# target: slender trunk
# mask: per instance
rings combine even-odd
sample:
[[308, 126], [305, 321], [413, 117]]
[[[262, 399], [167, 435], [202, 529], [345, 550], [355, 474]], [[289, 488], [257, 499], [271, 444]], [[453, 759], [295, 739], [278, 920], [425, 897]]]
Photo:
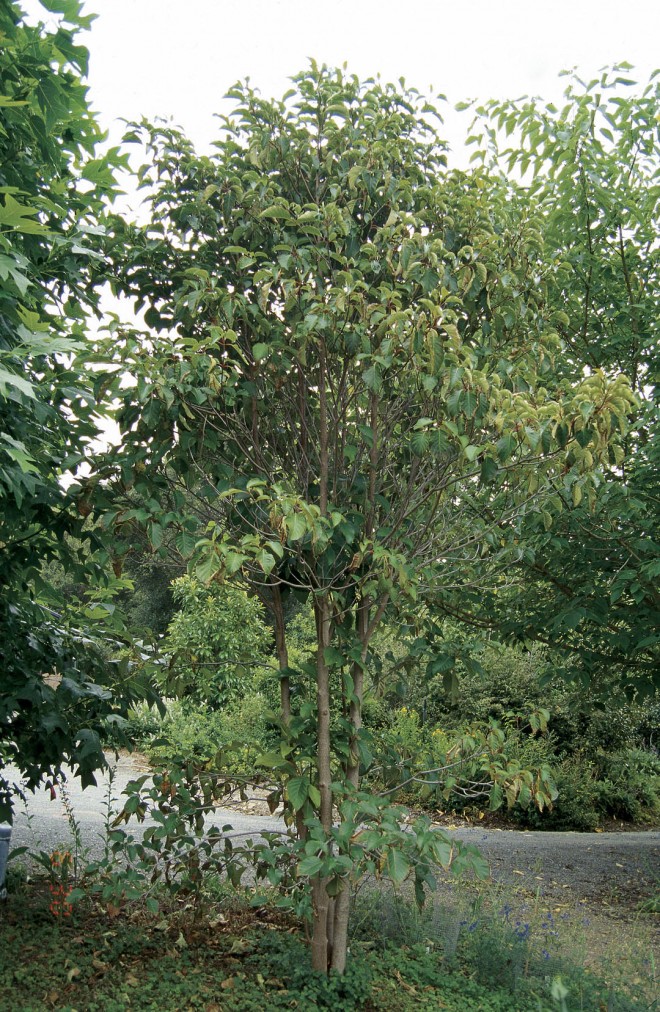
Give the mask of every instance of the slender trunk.
[[[345, 771], [346, 781], [358, 791], [360, 783], [360, 774], [358, 745], [359, 733], [362, 726], [362, 707], [364, 691], [364, 672], [370, 640], [379, 624], [387, 607], [389, 596], [385, 594], [376, 606], [372, 615], [372, 600], [366, 599], [359, 603], [356, 619], [356, 630], [360, 646], [360, 663], [355, 662], [352, 669], [354, 688], [354, 695], [350, 704], [351, 738], [348, 764]], [[350, 895], [347, 883], [336, 898], [334, 925], [334, 939], [332, 959], [332, 968], [342, 974], [345, 970], [348, 944], [348, 930], [350, 907]]]
[[[315, 612], [317, 631], [317, 758], [318, 786], [320, 794], [320, 818], [325, 835], [329, 838], [332, 828], [332, 803], [330, 737], [330, 674], [325, 652], [331, 641], [331, 628], [330, 605], [327, 597], [319, 597], [315, 603]], [[334, 901], [328, 896], [325, 878], [318, 876], [312, 882], [313, 914], [312, 951], [312, 969], [327, 972], [331, 964], [334, 920]]]
[[273, 580], [272, 589], [272, 608], [274, 617], [275, 629], [276, 648], [280, 672], [280, 690], [281, 712], [283, 722], [288, 726], [291, 718], [290, 685], [288, 674], [283, 676], [281, 672], [288, 669], [288, 653], [281, 590], [280, 586]]
[[328, 416], [326, 380], [326, 352], [324, 340], [320, 337], [319, 352], [319, 506], [322, 516], [327, 515], [329, 474]]
[[[359, 769], [358, 736], [362, 725], [362, 705], [364, 690], [364, 665], [366, 661], [370, 631], [369, 617], [370, 613], [369, 601], [362, 601], [359, 606], [356, 618], [356, 630], [360, 644], [360, 664], [356, 661], [352, 668], [352, 675], [354, 691], [349, 708], [349, 715], [351, 726], [351, 735], [349, 757], [346, 768], [346, 781], [357, 791], [360, 782]], [[332, 957], [332, 968], [341, 974], [345, 971], [348, 945], [348, 929], [350, 909], [350, 892], [347, 883], [336, 898], [334, 922], [334, 941]]]

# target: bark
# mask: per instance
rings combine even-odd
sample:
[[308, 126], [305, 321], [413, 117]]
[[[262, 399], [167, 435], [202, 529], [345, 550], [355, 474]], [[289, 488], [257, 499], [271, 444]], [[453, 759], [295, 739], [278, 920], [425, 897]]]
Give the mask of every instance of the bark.
[[[352, 729], [350, 747], [350, 757], [345, 770], [346, 782], [356, 790], [359, 788], [359, 757], [357, 749], [359, 732], [362, 726], [362, 704], [364, 689], [364, 671], [363, 666], [366, 660], [370, 631], [369, 617], [370, 613], [369, 602], [364, 600], [359, 606], [356, 618], [356, 630], [361, 646], [361, 663], [354, 663], [352, 670], [354, 693], [349, 705], [349, 716]], [[348, 883], [346, 883], [336, 899], [334, 921], [334, 942], [332, 956], [332, 968], [341, 974], [345, 971], [348, 945], [348, 929], [350, 909], [350, 895]]]
[[[315, 604], [315, 613], [317, 629], [317, 718], [318, 722], [317, 757], [318, 785], [321, 799], [320, 806], [320, 820], [326, 835], [330, 835], [332, 828], [332, 803], [330, 737], [330, 674], [325, 652], [331, 641], [331, 628], [330, 605], [327, 597], [319, 597]], [[325, 879], [318, 876], [313, 880], [312, 893], [313, 903], [312, 968], [326, 973], [331, 965], [334, 921], [334, 902], [327, 892]]]
[[[272, 592], [272, 609], [274, 617], [276, 648], [280, 672], [288, 667], [288, 654], [283, 606], [280, 586], [273, 581]], [[290, 688], [290, 681], [288, 675], [280, 678], [280, 697], [282, 718], [285, 724], [289, 725], [291, 717]]]

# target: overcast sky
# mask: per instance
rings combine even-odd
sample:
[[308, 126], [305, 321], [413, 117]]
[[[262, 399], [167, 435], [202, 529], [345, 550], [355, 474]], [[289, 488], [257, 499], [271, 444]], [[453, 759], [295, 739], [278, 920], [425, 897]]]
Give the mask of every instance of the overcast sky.
[[[469, 98], [514, 97], [530, 93], [558, 99], [566, 83], [558, 80], [559, 71], [576, 66], [589, 77], [606, 64], [625, 60], [635, 65], [642, 80], [660, 64], [660, 0], [453, 0], [234, 0], [86, 0], [85, 12], [99, 15], [86, 42], [91, 51], [90, 87], [93, 104], [107, 127], [120, 118], [171, 116], [203, 150], [217, 133], [213, 115], [223, 108], [223, 96], [235, 81], [246, 76], [268, 96], [282, 96], [290, 76], [306, 67], [309, 57], [336, 66], [347, 62], [349, 71], [364, 77], [379, 74], [389, 81], [401, 77], [424, 92], [444, 92], [452, 103]], [[456, 147], [459, 137], [450, 121], [446, 134]], [[25, 0], [32, 10], [37, 0]]]

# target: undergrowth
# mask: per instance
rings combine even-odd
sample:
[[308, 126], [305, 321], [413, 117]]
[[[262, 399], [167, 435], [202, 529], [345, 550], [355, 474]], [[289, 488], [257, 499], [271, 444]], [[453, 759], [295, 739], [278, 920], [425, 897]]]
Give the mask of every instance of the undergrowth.
[[208, 907], [203, 921], [192, 917], [184, 901], [163, 903], [158, 914], [151, 917], [141, 906], [127, 905], [111, 914], [98, 903], [76, 903], [70, 918], [58, 917], [50, 908], [46, 880], [14, 881], [14, 893], [0, 911], [0, 987], [5, 1007], [30, 1012], [51, 1008], [69, 1012], [200, 1009], [206, 1012], [259, 1012], [277, 1008], [312, 1012], [316, 1009], [415, 1012], [422, 1010], [520, 1012], [601, 1008], [618, 1012], [649, 1007], [641, 995], [619, 991], [567, 961], [548, 961], [532, 946], [530, 933], [506, 915], [497, 919], [473, 907], [470, 921], [454, 907], [434, 903], [421, 915], [407, 902], [379, 891], [357, 899], [349, 965], [343, 978], [310, 973], [307, 947], [297, 921], [270, 905], [251, 906], [249, 894], [240, 897], [219, 883], [216, 902]]

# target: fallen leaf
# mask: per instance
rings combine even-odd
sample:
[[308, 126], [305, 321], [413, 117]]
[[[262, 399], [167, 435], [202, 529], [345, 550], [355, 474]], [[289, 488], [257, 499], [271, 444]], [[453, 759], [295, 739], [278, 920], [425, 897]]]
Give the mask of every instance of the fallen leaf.
[[230, 989], [235, 986], [235, 982], [233, 977], [230, 977], [220, 982], [221, 989]]
[[78, 967], [72, 967], [67, 974], [67, 979], [70, 984], [74, 979], [80, 976], [81, 972]]

